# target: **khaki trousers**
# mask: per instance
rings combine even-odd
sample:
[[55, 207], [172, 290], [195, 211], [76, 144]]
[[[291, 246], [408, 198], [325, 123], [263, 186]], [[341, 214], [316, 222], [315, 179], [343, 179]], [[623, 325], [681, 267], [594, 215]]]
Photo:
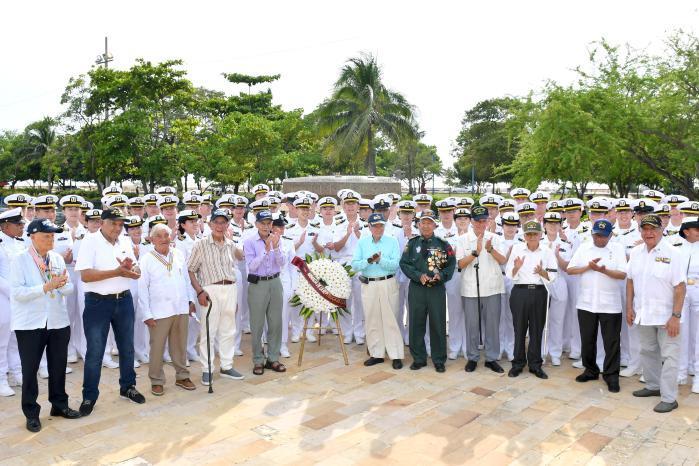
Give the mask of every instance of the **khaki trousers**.
[[155, 327], [148, 327], [150, 335], [150, 351], [149, 376], [152, 385], [164, 385], [166, 380], [163, 368], [163, 355], [166, 342], [168, 343], [169, 353], [176, 372], [176, 380], [186, 379], [190, 377], [189, 371], [186, 367], [186, 352], [189, 314], [183, 314], [155, 320]]
[[402, 334], [396, 320], [396, 316], [399, 303], [399, 286], [397, 281], [394, 277], [386, 280], [372, 281], [367, 284], [362, 284], [361, 292], [364, 315], [364, 323], [366, 334], [366, 342], [370, 356], [377, 358], [383, 358], [386, 353], [390, 359], [404, 359], [404, 344]]

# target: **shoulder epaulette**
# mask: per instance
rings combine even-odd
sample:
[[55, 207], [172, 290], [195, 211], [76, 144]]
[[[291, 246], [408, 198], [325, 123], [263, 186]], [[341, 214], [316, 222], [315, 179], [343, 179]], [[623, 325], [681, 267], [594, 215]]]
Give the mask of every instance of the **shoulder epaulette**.
[[320, 222], [309, 222], [309, 225], [315, 228], [318, 228], [320, 226]]
[[633, 229], [630, 229], [622, 234], [622, 236], [625, 235], [627, 235], [632, 232], [635, 231], [635, 228], [631, 228]]
[[336, 225], [340, 225], [345, 222], [346, 222], [346, 218], [340, 218], [336, 220]]
[[19, 241], [24, 241], [24, 238], [22, 237], [16, 237], [18, 238], [14, 238]]
[[678, 247], [682, 246], [682, 245], [681, 241], [680, 243], [674, 243], [673, 246]]
[[587, 226], [583, 226], [582, 229], [582, 233], [586, 233], [589, 229]]
[[80, 240], [84, 239], [85, 235], [84, 233], [80, 235], [75, 238], [76, 240]]
[[178, 233], [177, 235], [177, 239], [181, 241], [184, 241], [185, 239], [185, 235]]
[[148, 239], [144, 239], [146, 240], [143, 240], [141, 244], [143, 245], [147, 245], [151, 244], [150, 240]]
[[296, 227], [296, 223], [289, 223], [286, 227], [286, 229], [288, 229]]
[[245, 220], [244, 227], [246, 229], [254, 228], [252, 227], [254, 226], [250, 223], [246, 221]]
[[397, 228], [402, 228], [402, 225], [399, 223], [393, 222], [392, 225]]
[[293, 240], [292, 238], [284, 235], [281, 236], [281, 237], [288, 240]]
[[503, 236], [503, 232], [501, 231], [497, 232], [499, 231], [497, 231], [494, 233], [500, 236]]
[[526, 242], [525, 241], [523, 238], [519, 237], [518, 239], [517, 237], [518, 241], [522, 242]]

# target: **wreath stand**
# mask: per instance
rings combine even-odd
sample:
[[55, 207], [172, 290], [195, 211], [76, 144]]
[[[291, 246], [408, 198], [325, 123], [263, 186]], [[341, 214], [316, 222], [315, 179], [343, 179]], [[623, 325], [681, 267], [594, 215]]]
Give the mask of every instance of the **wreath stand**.
[[[325, 312], [318, 312], [317, 314], [319, 318], [317, 340], [320, 347], [322, 330], [337, 330], [336, 336], [338, 337], [339, 343], [343, 356], [345, 365], [349, 365], [348, 357], [345, 346], [343, 334], [339, 322], [339, 318], [335, 320], [335, 328], [331, 324], [324, 327], [322, 322]], [[303, 357], [306, 338], [306, 332], [309, 330], [313, 330], [317, 327], [308, 327], [308, 322], [311, 316], [307, 316], [304, 321], [303, 332], [302, 332], [300, 349], [298, 361], [298, 365], [301, 366]]]

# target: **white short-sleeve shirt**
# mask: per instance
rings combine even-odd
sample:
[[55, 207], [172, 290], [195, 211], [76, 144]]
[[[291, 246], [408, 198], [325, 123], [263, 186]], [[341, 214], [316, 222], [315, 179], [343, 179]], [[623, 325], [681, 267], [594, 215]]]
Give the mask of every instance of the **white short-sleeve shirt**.
[[[103, 271], [116, 269], [119, 265], [118, 259], [123, 260], [129, 257], [136, 262], [130, 238], [120, 235], [114, 244], [109, 243], [100, 230], [93, 234], [85, 236], [82, 241], [76, 262], [75, 269], [77, 271], [92, 269]], [[83, 288], [84, 292], [92, 292], [105, 295], [119, 293], [130, 289], [131, 279], [123, 277], [116, 277], [93, 282], [84, 282]]]
[[[580, 275], [578, 299], [576, 308], [595, 313], [622, 313], [622, 298], [619, 286], [620, 281], [599, 272], [589, 270]], [[611, 241], [603, 248], [596, 247], [593, 242], [588, 242], [579, 247], [567, 267], [583, 267], [593, 260], [599, 258], [598, 265], [604, 266], [609, 270], [627, 272], [627, 266], [624, 248], [619, 244]]]
[[628, 265], [628, 278], [633, 280], [634, 292], [633, 308], [636, 314], [635, 323], [641, 325], [665, 325], [670, 318], [673, 310], [674, 287], [686, 281], [687, 258], [676, 248], [666, 241], [661, 240], [650, 252], [645, 244], [632, 249]]

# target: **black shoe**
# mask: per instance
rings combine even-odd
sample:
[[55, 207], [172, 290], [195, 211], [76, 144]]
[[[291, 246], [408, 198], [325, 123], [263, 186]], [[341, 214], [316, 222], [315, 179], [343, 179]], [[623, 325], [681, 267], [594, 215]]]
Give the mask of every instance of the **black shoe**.
[[597, 380], [599, 379], [599, 375], [592, 374], [586, 371], [581, 374], [577, 376], [575, 380], [578, 382], [585, 382], [593, 380]]
[[403, 364], [401, 360], [400, 359], [396, 359], [392, 361], [392, 365], [393, 369], [398, 370], [402, 369], [403, 368]]
[[518, 376], [521, 374], [522, 370], [523, 369], [519, 368], [512, 367], [508, 372], [508, 377], [513, 377], [513, 378]]
[[368, 366], [367, 367], [375, 365], [384, 362], [384, 358], [379, 358], [371, 357], [365, 361], [364, 362], [364, 366]]
[[36, 418], [27, 418], [26, 425], [27, 430], [28, 430], [35, 433], [40, 431], [42, 427], [39, 419], [38, 417]]
[[504, 373], [504, 369], [499, 365], [497, 361], [488, 361], [486, 362], [485, 363], [485, 367], [486, 367], [497, 373]]
[[134, 385], [126, 389], [120, 389], [120, 396], [125, 399], [127, 399], [133, 403], [142, 404], [146, 401], [144, 396], [138, 392]]
[[418, 362], [414, 361], [410, 366], [410, 370], [418, 370], [424, 367], [426, 367], [427, 364], [424, 362]]
[[530, 373], [534, 374], [537, 378], [544, 379], [548, 379], [548, 375], [540, 368], [536, 368], [538, 369], [530, 369]]
[[614, 393], [618, 393], [620, 390], [620, 386], [618, 381], [608, 381], [607, 384], [608, 387], [608, 391]]
[[468, 372], [473, 372], [477, 367], [477, 361], [475, 361], [469, 360], [465, 366], [465, 371]]
[[96, 402], [92, 400], [83, 400], [79, 408], [79, 413], [80, 413], [82, 417], [89, 416], [92, 412], [94, 408]]
[[68, 407], [62, 408], [52, 407], [50, 411], [50, 416], [61, 417], [68, 419], [75, 419], [81, 417], [81, 413]]
[[436, 372], [443, 373], [446, 371], [444, 363], [435, 363], [434, 365]]

